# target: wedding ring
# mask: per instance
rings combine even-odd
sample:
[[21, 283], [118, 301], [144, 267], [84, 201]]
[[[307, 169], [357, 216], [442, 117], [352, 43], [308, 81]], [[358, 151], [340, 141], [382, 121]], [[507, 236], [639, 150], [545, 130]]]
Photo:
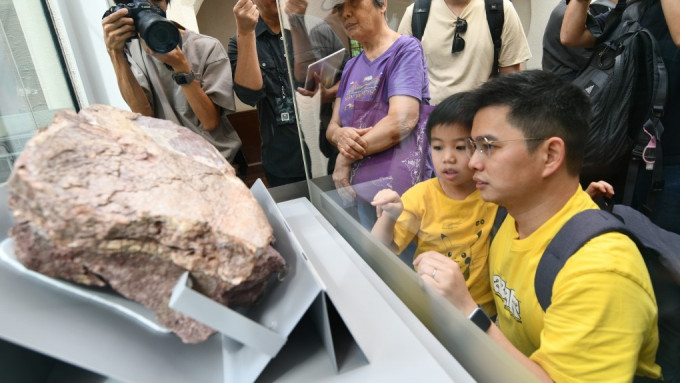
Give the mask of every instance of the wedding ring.
[[434, 280], [435, 278], [437, 273], [437, 269], [436, 268], [434, 269], [433, 270], [431, 275]]

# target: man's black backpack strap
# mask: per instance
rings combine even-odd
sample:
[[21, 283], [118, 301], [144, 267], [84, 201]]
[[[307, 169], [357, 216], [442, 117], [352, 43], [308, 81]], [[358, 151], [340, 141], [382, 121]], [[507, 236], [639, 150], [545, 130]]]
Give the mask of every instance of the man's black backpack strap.
[[507, 215], [507, 209], [501, 206], [499, 206], [490, 232], [490, 242], [494, 238], [501, 226]]
[[[656, 293], [659, 283], [667, 283], [676, 286], [680, 285], [680, 235], [659, 228], [640, 212], [628, 206], [618, 204], [613, 207], [612, 214], [602, 210], [585, 210], [572, 217], [557, 233], [545, 251], [537, 267], [535, 279], [535, 292], [541, 307], [545, 310], [550, 306], [553, 286], [556, 276], [570, 257], [592, 238], [608, 232], [620, 232], [630, 237], [636, 244], [642, 253], [649, 270]], [[657, 278], [658, 268], [664, 269], [664, 278]], [[662, 303], [660, 297], [657, 297], [658, 303]]]
[[538, 264], [535, 277], [535, 290], [538, 301], [544, 311], [550, 306], [553, 286], [556, 276], [570, 257], [592, 238], [607, 232], [623, 230], [624, 224], [606, 211], [592, 209], [580, 212], [574, 216], [560, 229], [548, 246]]
[[[485, 7], [487, 20], [491, 34], [494, 47], [494, 56], [492, 72], [492, 76], [496, 77], [499, 73], [499, 66], [498, 62], [502, 43], [502, 33], [504, 22], [504, 13], [503, 0], [485, 0]], [[411, 23], [412, 36], [416, 38], [421, 41], [429, 15], [431, 4], [431, 0], [416, 0], [414, 4]]]
[[[621, 1], [623, 2], [617, 3], [615, 7], [611, 9], [605, 20], [605, 22], [600, 35], [596, 37], [596, 44], [599, 44], [609, 39], [612, 33], [616, 30], [622, 19], [623, 14], [627, 7], [626, 1]], [[592, 19], [588, 18], [587, 23]]]
[[499, 58], [502, 45], [502, 34], [504, 22], [504, 13], [503, 0], [485, 0], [485, 3], [487, 20], [491, 34], [494, 47], [494, 54], [492, 76], [495, 77], [499, 75]]
[[416, 0], [414, 5], [411, 24], [412, 36], [416, 37], [418, 40], [422, 40], [422, 38], [429, 14], [431, 4], [431, 0]]

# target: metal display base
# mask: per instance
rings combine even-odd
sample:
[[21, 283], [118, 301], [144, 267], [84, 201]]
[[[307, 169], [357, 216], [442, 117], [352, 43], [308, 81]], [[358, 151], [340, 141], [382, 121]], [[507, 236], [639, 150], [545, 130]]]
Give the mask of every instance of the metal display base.
[[[283, 281], [267, 293], [260, 304], [244, 312], [208, 309], [200, 303], [194, 308], [181, 306], [188, 298], [180, 292], [195, 293], [181, 282], [177, 287], [176, 307], [210, 323], [225, 335], [217, 334], [203, 343], [192, 345], [183, 344], [174, 334], [159, 333], [109, 309], [65, 292], [50, 289], [0, 262], [0, 339], [123, 382], [279, 382], [300, 382], [391, 381], [395, 382], [440, 381], [473, 382], [472, 378], [306, 199], [301, 198], [275, 204], [260, 186], [252, 190], [270, 217], [277, 236], [277, 247], [292, 265]], [[250, 335], [230, 330], [226, 324], [227, 317], [255, 330]], [[0, 185], [0, 216], [6, 216], [6, 185]], [[0, 380], [22, 364], [3, 366]], [[8, 226], [4, 218], [0, 226]], [[188, 302], [201, 300], [189, 297]]]
[[321, 329], [322, 339], [333, 365], [337, 371], [337, 360], [330, 325], [323, 284], [285, 220], [282, 213], [260, 179], [250, 189], [263, 209], [273, 229], [275, 240], [274, 247], [285, 259], [287, 264], [285, 276], [271, 284], [258, 304], [241, 313], [215, 302], [191, 289], [188, 283], [188, 273], [184, 274], [175, 287], [169, 303], [170, 307], [222, 333], [222, 349], [224, 361], [224, 380], [237, 382], [254, 381], [273, 357], [275, 357], [286, 342], [288, 337], [305, 313], [316, 301], [315, 316], [317, 326]]

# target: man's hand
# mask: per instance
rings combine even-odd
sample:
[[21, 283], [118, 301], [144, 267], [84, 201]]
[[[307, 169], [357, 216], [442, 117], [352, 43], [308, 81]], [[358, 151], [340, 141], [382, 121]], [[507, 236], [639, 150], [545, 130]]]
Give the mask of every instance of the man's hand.
[[[298, 87], [297, 89], [298, 93], [299, 93], [305, 96], [310, 97], [314, 96], [321, 88], [322, 92], [322, 96], [323, 98], [323, 84], [321, 84], [320, 78], [318, 73], [313, 71], [312, 75], [314, 80], [314, 89], [312, 90], [305, 89], [304, 87]], [[322, 102], [323, 104], [323, 99]]]
[[313, 71], [312, 75], [314, 79], [315, 86], [314, 90], [308, 90], [302, 87], [297, 88], [298, 93], [308, 97], [313, 97], [319, 90], [321, 93], [321, 104], [331, 103], [335, 100], [337, 92], [339, 86], [339, 82], [336, 82], [336, 84], [329, 88], [326, 88], [322, 82], [320, 77], [318, 73], [314, 72]]
[[134, 76], [127, 58], [123, 50], [128, 39], [136, 36], [137, 34], [133, 19], [127, 16], [129, 12], [127, 8], [123, 8], [102, 19], [102, 25], [105, 44], [111, 60], [119, 89], [123, 98], [133, 112], [139, 113], [146, 116], [155, 116], [152, 108], [142, 88]]
[[102, 23], [104, 39], [109, 54], [116, 52], [122, 52], [126, 42], [128, 39], [136, 36], [136, 30], [133, 19], [127, 16], [128, 12], [128, 8], [123, 8], [102, 19]]
[[312, 90], [308, 90], [303, 87], [297, 87], [297, 92], [304, 96], [309, 97], [313, 97], [316, 93], [318, 90], [318, 86], [316, 89]]
[[191, 71], [191, 68], [184, 54], [179, 46], [175, 47], [172, 51], [166, 53], [162, 53], [156, 52], [149, 48], [145, 42], [141, 39], [141, 44], [146, 53], [147, 53], [159, 61], [171, 66], [174, 72], [179, 73], [187, 73]]
[[449, 258], [435, 251], [429, 251], [421, 254], [415, 259], [413, 263], [416, 268], [418, 273], [425, 283], [433, 288], [460, 310], [464, 315], [468, 315], [477, 307], [477, 303], [473, 299], [468, 290], [462, 273], [458, 264]]
[[252, 0], [237, 0], [233, 10], [236, 19], [237, 29], [237, 33], [248, 33], [254, 31], [259, 18], [259, 12]]
[[390, 189], [384, 189], [376, 193], [371, 204], [376, 207], [377, 217], [381, 217], [384, 212], [392, 220], [396, 221], [403, 211], [403, 204], [398, 193]]
[[287, 0], [285, 7], [285, 12], [288, 16], [301, 15], [305, 15], [308, 4], [307, 0]]

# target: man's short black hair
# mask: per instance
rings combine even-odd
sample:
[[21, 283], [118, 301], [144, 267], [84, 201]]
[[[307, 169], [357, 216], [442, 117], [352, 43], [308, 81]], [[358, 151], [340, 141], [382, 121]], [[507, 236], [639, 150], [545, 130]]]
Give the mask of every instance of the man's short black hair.
[[466, 105], [466, 97], [469, 97], [469, 92], [459, 92], [446, 98], [433, 109], [426, 125], [426, 129], [428, 141], [431, 141], [431, 132], [433, 128], [437, 126], [458, 124], [464, 126], [469, 131], [471, 130], [472, 122], [474, 115], [470, 108], [470, 105]]
[[[475, 113], [484, 107], [499, 106], [509, 106], [508, 122], [523, 133], [525, 137], [539, 138], [560, 137], [565, 143], [566, 163], [569, 174], [578, 175], [581, 169], [586, 141], [588, 136], [590, 115], [590, 103], [587, 94], [577, 87], [563, 80], [552, 73], [539, 70], [528, 70], [501, 76], [485, 83], [473, 92], [467, 100], [469, 106]], [[535, 150], [541, 143], [536, 141], [528, 141], [527, 145], [530, 151]]]

